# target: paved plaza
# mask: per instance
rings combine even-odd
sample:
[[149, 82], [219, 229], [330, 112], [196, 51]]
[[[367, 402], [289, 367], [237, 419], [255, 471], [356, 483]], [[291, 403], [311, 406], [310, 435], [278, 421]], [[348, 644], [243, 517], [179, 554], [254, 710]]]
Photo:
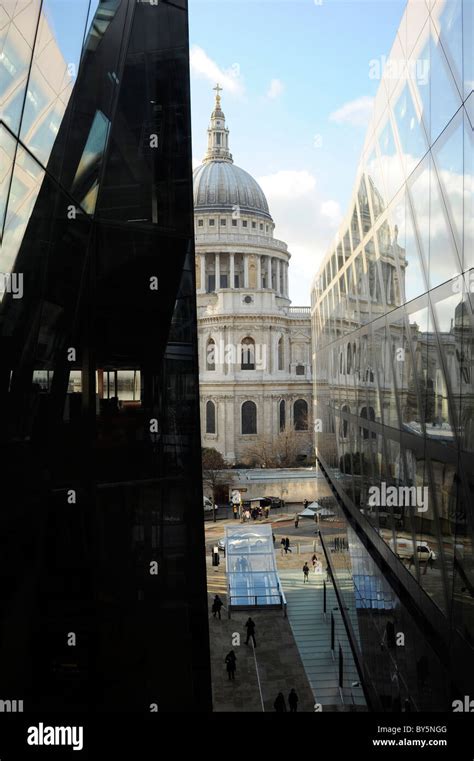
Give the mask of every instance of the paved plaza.
[[[233, 611], [229, 620], [227, 607], [222, 610], [222, 620], [214, 619], [210, 612], [210, 637], [214, 711], [229, 711], [272, 712], [274, 699], [281, 690], [286, 698], [291, 688], [295, 688], [300, 700], [298, 711], [313, 712], [315, 703], [320, 703], [323, 710], [364, 710], [365, 704], [361, 688], [356, 686], [358, 679], [332, 585], [327, 583], [327, 615], [323, 610], [323, 581], [326, 577], [324, 557], [316, 534], [314, 521], [301, 520], [297, 529], [294, 524], [294, 514], [302, 509], [300, 505], [294, 505], [271, 520], [280, 579], [287, 599], [287, 618], [278, 610]], [[224, 555], [220, 552], [220, 564], [216, 569], [211, 562], [211, 549], [223, 535], [225, 524], [234, 525], [234, 520], [206, 525], [206, 557], [208, 576], [209, 612], [215, 593], [220, 595], [226, 607], [226, 581]], [[344, 657], [344, 680], [342, 693], [338, 684], [338, 661], [331, 651], [330, 622], [331, 611], [335, 617], [336, 652], [340, 642]], [[323, 573], [309, 573], [309, 583], [303, 584], [302, 566], [306, 560], [312, 569], [311, 558], [314, 551], [322, 562]], [[257, 649], [245, 645], [246, 634], [245, 623], [250, 614], [256, 623]], [[229, 681], [224, 663], [226, 655], [233, 648], [237, 657], [236, 682]], [[286, 554], [281, 550], [280, 540], [289, 536], [291, 553]], [[232, 647], [232, 641], [236, 634], [240, 636], [240, 645]]]
[[[245, 645], [246, 634], [245, 623], [249, 615], [247, 611], [234, 612], [229, 620], [226, 608], [222, 612], [222, 620], [214, 619], [210, 612], [210, 640], [214, 711], [245, 712], [274, 712], [273, 704], [277, 694], [282, 691], [286, 700], [290, 691], [294, 686], [299, 698], [298, 710], [308, 712], [314, 709], [313, 695], [288, 621], [280, 610], [258, 610], [251, 614], [256, 624], [256, 650], [251, 644]], [[208, 567], [209, 611], [215, 594], [219, 594], [226, 607], [225, 566], [223, 561], [217, 569], [213, 568], [209, 557]], [[224, 663], [226, 655], [232, 648], [237, 655], [236, 681], [229, 681]], [[236, 633], [240, 635], [240, 645], [232, 647], [233, 638]]]

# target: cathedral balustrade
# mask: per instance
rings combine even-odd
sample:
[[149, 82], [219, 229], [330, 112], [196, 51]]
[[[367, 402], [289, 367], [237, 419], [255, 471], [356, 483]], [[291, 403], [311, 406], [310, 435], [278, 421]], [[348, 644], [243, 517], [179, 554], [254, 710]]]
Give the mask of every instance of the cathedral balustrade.
[[196, 232], [195, 237], [196, 246], [226, 245], [234, 247], [236, 244], [251, 245], [266, 248], [279, 250], [287, 253], [288, 249], [287, 244], [277, 239], [267, 236], [248, 234], [234, 233], [226, 230], [226, 232], [210, 234], [206, 232], [202, 233]]

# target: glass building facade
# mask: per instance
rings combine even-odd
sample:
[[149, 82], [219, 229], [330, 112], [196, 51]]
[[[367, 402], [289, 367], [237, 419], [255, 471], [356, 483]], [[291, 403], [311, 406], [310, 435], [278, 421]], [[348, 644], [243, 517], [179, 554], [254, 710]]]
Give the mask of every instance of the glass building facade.
[[211, 709], [207, 605], [202, 507], [195, 302], [187, 0], [150, 2], [143, 0], [1, 0], [0, 5], [0, 443], [2, 467], [2, 509], [0, 515], [0, 700], [24, 700], [24, 711], [205, 711]]
[[[381, 78], [348, 213], [314, 280], [312, 291], [315, 443], [318, 461], [333, 491], [338, 520], [321, 528], [342, 609], [349, 611], [347, 623], [370, 704], [380, 710], [451, 710], [452, 702], [470, 694], [474, 664], [474, 579], [473, 556], [474, 451], [474, 201], [474, 116], [473, 3], [468, 0], [408, 1], [390, 56], [371, 63], [371, 75]], [[344, 552], [330, 553], [337, 534], [345, 537]]]

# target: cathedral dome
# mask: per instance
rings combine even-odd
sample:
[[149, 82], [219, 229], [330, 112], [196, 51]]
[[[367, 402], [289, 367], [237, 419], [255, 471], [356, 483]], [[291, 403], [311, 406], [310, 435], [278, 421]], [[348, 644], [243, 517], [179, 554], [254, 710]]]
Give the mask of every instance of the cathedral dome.
[[217, 159], [208, 161], [196, 168], [193, 175], [194, 203], [195, 210], [202, 213], [211, 212], [233, 212], [238, 206], [241, 212], [264, 217], [271, 220], [267, 201], [261, 188], [251, 175], [228, 160]]
[[241, 213], [263, 217], [268, 220], [272, 221], [266, 198], [261, 188], [251, 175], [234, 164], [232, 156], [229, 150], [229, 132], [225, 122], [225, 116], [221, 108], [220, 93], [221, 88], [217, 85], [215, 89], [217, 93], [215, 107], [212, 113], [208, 133], [208, 148], [202, 164], [195, 169], [193, 175], [194, 203], [195, 211], [202, 213], [218, 212], [223, 213], [233, 213], [238, 209]]

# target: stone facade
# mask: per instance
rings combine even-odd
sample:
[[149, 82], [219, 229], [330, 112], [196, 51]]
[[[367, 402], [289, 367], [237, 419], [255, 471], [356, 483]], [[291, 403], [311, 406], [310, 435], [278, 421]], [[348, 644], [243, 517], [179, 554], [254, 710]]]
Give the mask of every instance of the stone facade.
[[203, 446], [216, 448], [230, 464], [250, 462], [256, 450], [266, 447], [278, 452], [289, 437], [303, 462], [307, 461], [312, 449], [311, 420], [312, 391], [311, 372], [311, 331], [309, 307], [291, 307], [288, 290], [288, 272], [290, 257], [286, 244], [273, 237], [274, 224], [263, 191], [249, 174], [234, 165], [228, 146], [228, 132], [218, 93], [208, 132], [208, 150], [203, 162], [194, 172], [196, 267], [202, 437]]

